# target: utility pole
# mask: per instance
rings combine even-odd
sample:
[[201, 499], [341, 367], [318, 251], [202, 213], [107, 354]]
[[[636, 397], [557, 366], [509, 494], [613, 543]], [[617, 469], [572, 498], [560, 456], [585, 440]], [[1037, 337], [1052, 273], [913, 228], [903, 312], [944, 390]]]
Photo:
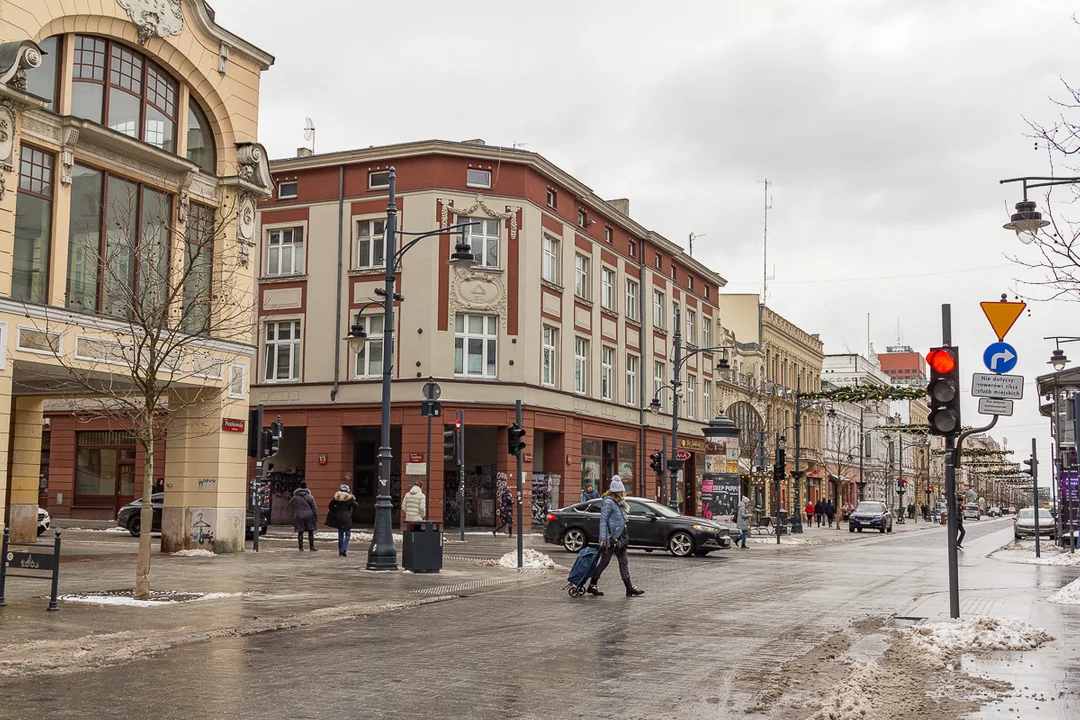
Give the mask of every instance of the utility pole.
[[792, 533], [803, 534], [803, 529], [801, 519], [802, 510], [801, 495], [801, 481], [803, 474], [800, 468], [801, 448], [801, 412], [802, 408], [801, 377], [797, 379], [795, 418], [795, 453], [794, 466], [791, 475], [794, 481], [795, 488], [794, 495], [794, 507], [792, 511]]

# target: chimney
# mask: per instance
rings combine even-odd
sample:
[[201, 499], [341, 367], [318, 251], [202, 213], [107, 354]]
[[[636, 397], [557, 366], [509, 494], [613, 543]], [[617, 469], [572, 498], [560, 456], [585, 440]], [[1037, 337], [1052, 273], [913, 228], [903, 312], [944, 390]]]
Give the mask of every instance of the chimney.
[[628, 217], [630, 216], [629, 203], [629, 199], [625, 198], [607, 200], [608, 204], [612, 206], [624, 215]]
[[300, 147], [296, 149], [296, 154], [298, 158], [304, 158], [312, 156], [313, 152], [310, 148], [306, 147]]
[[483, 139], [475, 138], [477, 139], [472, 139], [463, 141], [462, 140], [463, 144], [470, 144], [484, 146], [487, 144]]

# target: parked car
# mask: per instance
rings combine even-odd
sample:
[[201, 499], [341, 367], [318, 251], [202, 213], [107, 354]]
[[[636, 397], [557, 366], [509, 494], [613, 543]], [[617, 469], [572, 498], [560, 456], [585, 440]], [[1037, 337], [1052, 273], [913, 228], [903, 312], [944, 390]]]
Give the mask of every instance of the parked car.
[[1006, 508], [1003, 508], [1003, 513], [1009, 515], [1015, 515], [1017, 511], [1015, 507], [1014, 506], [1010, 506]]
[[[713, 521], [681, 515], [665, 506], [641, 497], [627, 497], [630, 510], [628, 528], [629, 548], [650, 550], [667, 549], [672, 555], [684, 557], [694, 554], [701, 556], [718, 549], [731, 547], [730, 531], [726, 525]], [[599, 541], [599, 523], [602, 499], [594, 499], [547, 513], [544, 537], [546, 543], [560, 544], [569, 552], [577, 552], [587, 545], [596, 545]]]
[[[1034, 508], [1021, 508], [1013, 519], [1014, 537], [1017, 540], [1027, 536], [1035, 537], [1035, 521]], [[1039, 508], [1039, 536], [1045, 535], [1053, 539], [1056, 534], [1056, 526], [1050, 511], [1044, 508]]]
[[997, 507], [990, 507], [986, 514], [990, 517], [1002, 517], [1002, 512], [1001, 508]]
[[891, 514], [882, 502], [876, 501], [861, 501], [856, 507], [849, 519], [849, 532], [861, 531], [865, 528], [878, 530], [882, 533], [893, 531], [893, 519]]
[[[141, 530], [141, 518], [142, 498], [137, 498], [122, 507], [117, 515], [117, 526], [128, 530], [132, 536], [139, 537]], [[161, 518], [163, 503], [163, 493], [153, 493], [151, 497], [153, 516], [152, 532], [161, 532]], [[246, 515], [246, 537], [251, 538], [254, 525], [254, 512], [248, 508]], [[265, 535], [268, 529], [269, 513], [261, 514], [260, 535]]]
[[37, 511], [37, 535], [39, 537], [49, 530], [51, 525], [51, 517], [47, 510], [39, 507]]
[[965, 520], [969, 519], [980, 520], [982, 515], [980, 507], [976, 504], [966, 504], [963, 509], [963, 516]]

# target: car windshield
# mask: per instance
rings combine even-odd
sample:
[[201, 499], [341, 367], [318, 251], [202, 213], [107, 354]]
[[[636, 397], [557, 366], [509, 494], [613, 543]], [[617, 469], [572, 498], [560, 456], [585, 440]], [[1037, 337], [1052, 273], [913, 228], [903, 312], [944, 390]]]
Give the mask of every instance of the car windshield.
[[[1034, 510], [1031, 508], [1025, 508], [1020, 510], [1017, 514], [1017, 519], [1034, 519]], [[1046, 509], [1039, 509], [1039, 516], [1040, 520], [1053, 520], [1051, 513]]]
[[884, 505], [879, 502], [867, 502], [865, 501], [858, 504], [855, 510], [856, 513], [874, 514], [881, 513], [885, 511]]

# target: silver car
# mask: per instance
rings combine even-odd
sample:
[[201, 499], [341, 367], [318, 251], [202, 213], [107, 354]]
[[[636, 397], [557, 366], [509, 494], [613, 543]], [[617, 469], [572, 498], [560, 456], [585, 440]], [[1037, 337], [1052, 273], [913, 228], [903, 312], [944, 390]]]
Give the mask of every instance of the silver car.
[[[1014, 518], [1014, 537], [1018, 540], [1026, 536], [1035, 537], [1035, 521], [1034, 508], [1021, 508]], [[1053, 539], [1056, 534], [1056, 528], [1054, 520], [1049, 510], [1039, 507], [1039, 536], [1045, 535]]]

